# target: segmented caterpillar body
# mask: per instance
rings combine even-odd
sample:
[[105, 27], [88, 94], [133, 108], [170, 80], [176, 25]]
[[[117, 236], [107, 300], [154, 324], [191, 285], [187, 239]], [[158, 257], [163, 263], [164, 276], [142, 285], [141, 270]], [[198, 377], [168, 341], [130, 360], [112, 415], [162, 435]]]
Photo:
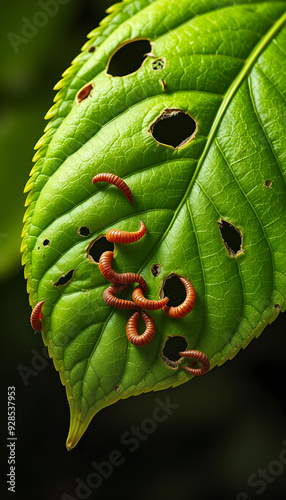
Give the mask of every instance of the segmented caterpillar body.
[[134, 232], [121, 231], [116, 229], [112, 229], [107, 232], [106, 234], [106, 238], [109, 242], [118, 243], [124, 243], [124, 244], [137, 242], [139, 240], [145, 235], [146, 231], [146, 227], [144, 223], [140, 219], [140, 228], [138, 231]]
[[185, 278], [179, 276], [180, 281], [184, 284], [186, 292], [186, 297], [183, 303], [176, 307], [170, 306], [165, 305], [162, 310], [170, 317], [175, 319], [183, 317], [190, 313], [194, 306], [196, 301], [196, 295], [195, 290], [192, 284]]
[[140, 285], [140, 287], [135, 288], [132, 294], [132, 297], [134, 301], [140, 308], [150, 310], [157, 310], [162, 308], [166, 305], [169, 300], [168, 296], [160, 300], [150, 300], [145, 298], [143, 294], [143, 290]]
[[148, 289], [145, 281], [141, 275], [134, 273], [117, 273], [113, 270], [111, 266], [111, 262], [114, 256], [113, 251], [106, 251], [100, 256], [99, 263], [99, 267], [100, 271], [105, 278], [112, 283], [118, 285], [124, 285], [128, 283], [132, 283], [135, 282], [141, 285], [144, 291]]
[[189, 373], [198, 376], [204, 375], [209, 369], [210, 367], [210, 363], [208, 358], [205, 354], [200, 351], [194, 350], [188, 350], [190, 351], [179, 352], [180, 355], [184, 357], [189, 357], [197, 360], [201, 363], [201, 367], [197, 369], [185, 366], [182, 367]]
[[98, 182], [107, 182], [112, 184], [118, 188], [126, 197], [131, 204], [133, 205], [133, 197], [131, 191], [126, 183], [119, 177], [113, 174], [109, 173], [102, 173], [98, 174], [93, 178], [92, 183], [94, 184]]
[[34, 307], [30, 317], [30, 322], [33, 329], [37, 332], [41, 331], [42, 329], [41, 321], [42, 315], [41, 313], [42, 307], [45, 301], [43, 300], [36, 304], [36, 306]]
[[[153, 338], [155, 334], [156, 327], [154, 321], [150, 315], [145, 311], [141, 310], [140, 312], [136, 311], [129, 319], [126, 326], [126, 332], [128, 340], [135, 346], [143, 346], [148, 344]], [[140, 315], [140, 314], [146, 326], [144, 333], [140, 335], [137, 330], [137, 325]]]
[[114, 296], [116, 294], [128, 288], [128, 286], [114, 285], [107, 287], [106, 289], [103, 293], [103, 298], [107, 304], [113, 307], [121, 309], [138, 309], [138, 306], [133, 302], [129, 300], [119, 298]]

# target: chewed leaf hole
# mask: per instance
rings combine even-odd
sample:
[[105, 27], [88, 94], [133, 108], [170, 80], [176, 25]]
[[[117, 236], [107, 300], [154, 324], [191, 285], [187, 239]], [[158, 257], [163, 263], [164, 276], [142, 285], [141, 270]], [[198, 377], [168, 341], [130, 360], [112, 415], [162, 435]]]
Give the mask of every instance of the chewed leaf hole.
[[74, 271], [76, 270], [72, 269], [74, 270], [70, 270], [67, 274], [62, 275], [59, 280], [55, 283], [54, 282], [54, 286], [58, 287], [59, 286], [63, 286], [69, 283], [73, 277]]
[[160, 71], [164, 69], [166, 65], [166, 59], [164, 58], [159, 58], [152, 62], [152, 67], [154, 71]]
[[148, 131], [152, 134], [153, 138], [159, 143], [164, 145], [171, 146], [176, 149], [181, 148], [193, 139], [197, 130], [197, 122], [187, 113], [180, 109], [170, 108], [164, 110], [151, 125]]
[[96, 47], [92, 45], [93, 46], [89, 47], [88, 52], [92, 53], [93, 52], [95, 51]]
[[162, 359], [166, 364], [168, 366], [176, 370], [178, 366], [178, 361], [182, 358], [178, 352], [185, 351], [188, 345], [187, 341], [186, 341], [185, 337], [181, 336], [171, 336], [167, 338], [167, 339], [160, 355]]
[[165, 81], [162, 79], [160, 79], [160, 81], [163, 91], [166, 91], [167, 86]]
[[151, 272], [154, 277], [158, 276], [160, 274], [161, 270], [161, 265], [158, 263], [156, 263], [151, 266]]
[[91, 242], [86, 250], [87, 255], [90, 261], [93, 262], [98, 263], [100, 258], [101, 254], [106, 251], [114, 251], [114, 244], [108, 241], [107, 240], [104, 236], [102, 236]]
[[131, 40], [122, 44], [112, 55], [108, 63], [106, 71], [108, 75], [115, 77], [121, 77], [126, 76], [135, 72], [140, 69], [143, 63], [147, 58], [152, 49], [151, 42], [147, 39], [140, 39], [138, 40]]
[[176, 307], [183, 303], [186, 298], [186, 290], [184, 285], [176, 274], [172, 274], [166, 278], [162, 284], [160, 295], [160, 299], [167, 296], [169, 299], [168, 306]]
[[85, 237], [89, 236], [90, 232], [89, 228], [85, 226], [81, 226], [78, 230], [77, 232], [80, 236]]
[[222, 219], [218, 223], [219, 228], [223, 242], [228, 252], [231, 257], [235, 257], [236, 256], [243, 251], [242, 246], [242, 235], [239, 229], [229, 222]]
[[86, 85], [77, 93], [76, 98], [76, 103], [77, 105], [81, 103], [84, 100], [91, 95], [91, 92], [94, 86], [94, 84], [92, 83], [90, 83]]
[[268, 179], [266, 179], [264, 184], [266, 188], [271, 188], [272, 186], [272, 181]]
[[50, 240], [49, 239], [45, 239], [43, 242], [43, 246], [45, 246], [45, 247], [50, 245]]

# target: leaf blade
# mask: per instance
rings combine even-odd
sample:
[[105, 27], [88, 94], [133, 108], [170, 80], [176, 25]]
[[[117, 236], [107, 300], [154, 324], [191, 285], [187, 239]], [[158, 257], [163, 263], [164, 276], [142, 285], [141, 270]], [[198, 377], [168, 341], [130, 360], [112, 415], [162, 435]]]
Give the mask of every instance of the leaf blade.
[[[167, 339], [175, 335], [185, 337], [190, 347], [207, 352], [212, 368], [231, 358], [255, 336], [285, 308], [285, 249], [282, 244], [285, 224], [285, 160], [283, 152], [285, 137], [281, 119], [285, 112], [285, 60], [279, 76], [275, 70], [285, 46], [285, 2], [223, 1], [217, 10], [215, 1], [197, 2], [182, 2], [180, 11], [173, 1], [155, 0], [125, 20], [102, 43], [92, 64], [89, 58], [76, 77], [72, 97], [94, 70], [92, 96], [81, 104], [71, 107], [59, 126], [56, 122], [50, 142], [42, 151], [42, 157], [29, 185], [32, 189], [23, 248], [32, 303], [44, 298], [43, 337], [66, 388], [71, 411], [71, 424], [67, 444], [69, 450], [75, 445], [98, 410], [120, 399], [151, 390], [158, 390], [182, 383], [190, 379], [179, 363], [175, 369], [166, 364], [160, 355]], [[125, 333], [127, 311], [113, 310], [103, 302], [102, 294], [107, 284], [96, 265], [87, 258], [87, 245], [113, 227], [131, 231], [138, 227], [138, 218], [143, 220], [148, 230], [144, 239], [133, 246], [115, 245], [115, 265], [119, 272], [139, 272], [147, 282], [150, 298], [157, 300], [165, 279], [174, 272], [191, 280], [196, 289], [197, 301], [191, 314], [179, 320], [168, 318], [160, 311], [152, 312], [158, 333], [151, 344], [140, 349], [128, 343]], [[166, 68], [155, 73], [150, 55], [137, 73], [121, 78], [111, 78], [96, 69], [105, 67], [116, 46], [129, 37], [131, 25], [133, 38], [154, 36], [153, 45], [157, 58], [166, 57]], [[193, 140], [178, 148], [158, 144], [152, 136], [151, 126], [165, 109], [181, 109], [197, 122], [198, 129]], [[102, 171], [109, 171], [125, 179], [134, 194], [134, 208], [113, 186], [93, 187], [91, 181], [93, 176]], [[241, 251], [230, 253], [220, 231], [221, 220], [238, 229], [242, 237]], [[61, 289], [55, 284], [72, 270], [72, 280]], [[150, 271], [154, 262], [161, 265], [160, 277], [152, 276]], [[79, 226], [89, 227], [89, 236], [83, 240], [78, 231]], [[164, 15], [167, 20], [163, 27], [157, 20]], [[50, 247], [42, 247], [45, 240], [51, 241]], [[266, 96], [271, 96], [271, 103], [266, 105]], [[268, 179], [273, 184], [269, 187], [264, 183]]]

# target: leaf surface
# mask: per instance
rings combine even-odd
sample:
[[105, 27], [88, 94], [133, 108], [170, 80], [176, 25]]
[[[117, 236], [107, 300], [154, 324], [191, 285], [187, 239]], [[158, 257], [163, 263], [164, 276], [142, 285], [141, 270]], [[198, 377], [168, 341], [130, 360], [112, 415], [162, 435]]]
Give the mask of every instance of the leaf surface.
[[[171, 364], [161, 354], [167, 340], [174, 336], [184, 337], [189, 349], [197, 349], [207, 354], [212, 368], [231, 358], [285, 309], [285, 189], [286, 55], [285, 1], [190, 0], [127, 0], [110, 8], [110, 16], [91, 34], [81, 53], [56, 87], [59, 91], [49, 112], [46, 133], [37, 145], [36, 162], [26, 188], [29, 192], [23, 243], [23, 257], [32, 307], [44, 299], [42, 326], [43, 339], [66, 388], [72, 414], [67, 449], [74, 447], [97, 412], [120, 399], [152, 390], [159, 390], [186, 382], [191, 378], [181, 367], [191, 362], [185, 358]], [[158, 300], [166, 278], [173, 274], [187, 278], [196, 288], [196, 303], [190, 314], [180, 319], [170, 319], [161, 309], [151, 313], [156, 325], [155, 338], [145, 347], [135, 347], [126, 338], [126, 324], [131, 312], [110, 307], [103, 300], [103, 292], [108, 285], [96, 262], [87, 255], [90, 245], [112, 228], [129, 231], [138, 230], [140, 219], [146, 224], [147, 232], [141, 240], [130, 245], [116, 244], [113, 265], [116, 272], [140, 272], [148, 285], [148, 298]], [[106, 70], [115, 52], [128, 41], [150, 39], [152, 50], [131, 74], [121, 77], [109, 75]], [[100, 172], [110, 172], [125, 180], [133, 193], [133, 207], [116, 187], [106, 184], [92, 184], [92, 178]], [[177, 113], [169, 110], [179, 110], [192, 119], [196, 130], [193, 135], [186, 130], [175, 148], [168, 142], [178, 130], [171, 117]], [[163, 113], [169, 113], [166, 141], [155, 139], [155, 128]], [[86, 84], [92, 84], [92, 92], [78, 104], [77, 94]], [[88, 235], [80, 235], [81, 227], [88, 228]], [[239, 239], [238, 247], [234, 248], [234, 234]], [[131, 288], [124, 297], [131, 299]], [[160, 272], [151, 274], [154, 265]]]

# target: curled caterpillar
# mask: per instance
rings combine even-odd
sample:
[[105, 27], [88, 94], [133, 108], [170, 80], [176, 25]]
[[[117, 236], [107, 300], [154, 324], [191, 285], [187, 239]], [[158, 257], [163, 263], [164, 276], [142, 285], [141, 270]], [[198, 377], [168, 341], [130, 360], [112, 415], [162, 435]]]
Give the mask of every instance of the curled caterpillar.
[[168, 296], [160, 300], [149, 300], [145, 298], [143, 294], [143, 290], [140, 285], [140, 287], [135, 288], [132, 294], [132, 297], [135, 303], [138, 306], [143, 309], [152, 310], [156, 310], [160, 309], [164, 306], [166, 305], [169, 300]]
[[131, 191], [127, 185], [122, 179], [115, 175], [110, 173], [100, 173], [93, 178], [92, 183], [94, 184], [98, 182], [107, 182], [112, 184], [118, 188], [125, 195], [129, 202], [133, 205], [133, 197]]
[[[128, 340], [135, 346], [143, 346], [148, 344], [153, 338], [155, 334], [155, 324], [151, 316], [145, 311], [141, 310], [140, 312], [136, 311], [129, 319], [126, 326], [126, 332]], [[146, 326], [144, 333], [140, 335], [137, 330], [137, 325], [140, 315], [140, 314]]]
[[123, 309], [138, 309], [137, 305], [133, 302], [129, 300], [121, 299], [114, 296], [116, 294], [128, 288], [128, 286], [114, 285], [113, 286], [109, 286], [103, 293], [103, 298], [107, 304], [113, 307]]
[[32, 312], [30, 318], [30, 322], [33, 329], [37, 332], [41, 331], [42, 328], [41, 321], [40, 321], [42, 317], [41, 310], [43, 305], [45, 301], [44, 300], [37, 303]]
[[197, 360], [201, 363], [201, 367], [197, 369], [185, 366], [182, 367], [189, 373], [198, 376], [204, 375], [209, 369], [210, 367], [210, 363], [208, 357], [203, 353], [199, 351], [195, 350], [188, 350], [190, 351], [179, 352], [180, 355], [184, 357], [190, 357]]
[[108, 231], [106, 235], [106, 239], [110, 242], [117, 243], [133, 243], [137, 241], [143, 237], [145, 235], [146, 231], [146, 227], [144, 223], [140, 219], [140, 228], [138, 231], [134, 232], [121, 231], [116, 229], [112, 229]]
[[119, 274], [114, 271], [111, 266], [111, 262], [114, 256], [113, 251], [107, 251], [102, 253], [99, 260], [99, 267], [100, 271], [105, 278], [112, 283], [118, 285], [124, 285], [128, 283], [132, 283], [135, 282], [141, 285], [144, 291], [148, 290], [147, 289], [147, 285], [145, 281], [141, 275], [133, 273], [123, 273]]
[[170, 317], [175, 319], [177, 318], [181, 318], [187, 315], [192, 309], [196, 301], [196, 295], [195, 290], [192, 284], [186, 279], [180, 276], [179, 277], [180, 281], [184, 284], [186, 292], [186, 297], [184, 301], [179, 306], [175, 307], [164, 306], [163, 311]]

